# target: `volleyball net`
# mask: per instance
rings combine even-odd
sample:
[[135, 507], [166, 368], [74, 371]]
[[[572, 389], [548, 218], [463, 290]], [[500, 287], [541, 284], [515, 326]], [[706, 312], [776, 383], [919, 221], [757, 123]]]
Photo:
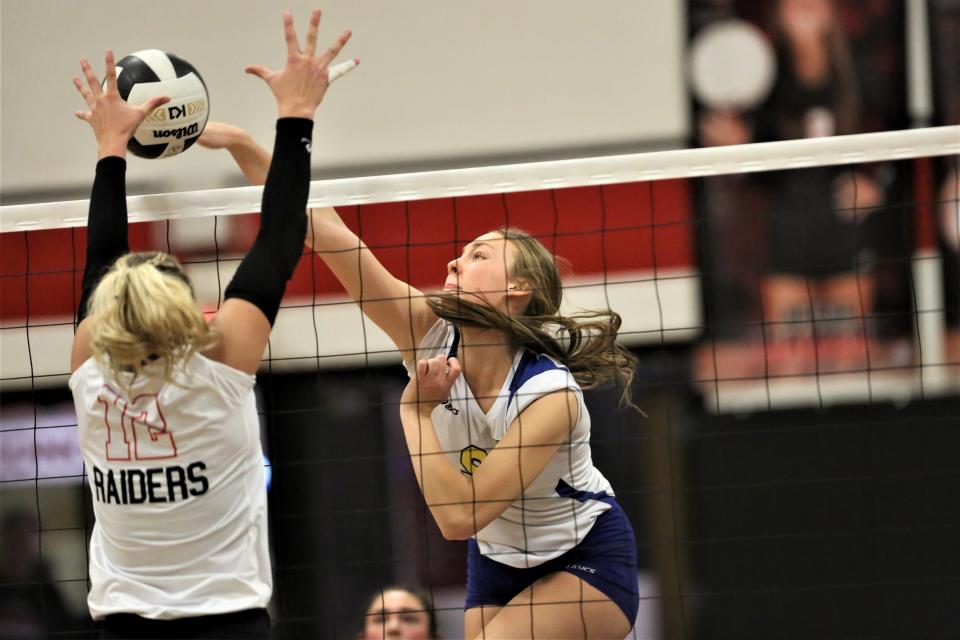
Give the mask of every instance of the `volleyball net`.
[[[393, 274], [426, 292], [442, 285], [446, 263], [479, 234], [504, 226], [523, 228], [571, 265], [564, 282], [564, 310], [613, 308], [623, 319], [619, 342], [642, 355], [635, 397], [655, 421], [662, 394], [682, 390], [713, 416], [833, 406], [915, 402], [960, 393], [957, 192], [960, 126], [792, 141], [312, 182], [309, 207], [333, 206]], [[463, 557], [439, 542], [416, 492], [397, 426], [399, 356], [385, 334], [367, 320], [316, 255], [305, 252], [284, 299], [261, 370], [258, 393], [272, 478], [271, 515], [281, 630], [334, 629], [345, 638], [356, 621], [356, 597], [377, 583], [416, 582], [430, 589], [449, 617], [460, 616], [456, 593]], [[93, 520], [66, 382], [83, 264], [87, 201], [3, 206], [0, 221], [2, 300], [0, 335], [0, 490], [4, 495], [5, 540], [20, 535], [50, 572], [9, 577], [2, 587], [38, 598], [47, 616], [55, 610], [82, 617], [87, 583], [85, 541]], [[683, 505], [684, 479], [668, 469], [655, 478], [636, 468], [677, 437], [668, 416], [665, 431], [599, 406], [612, 400], [601, 391], [591, 396], [595, 445], [616, 469], [607, 473], [635, 521], [652, 588], [644, 612], [660, 620], [689, 620], [691, 543], [674, 508], [672, 517], [651, 504], [666, 491]], [[128, 197], [131, 249], [168, 251], [184, 263], [202, 308], [212, 312], [257, 230], [261, 187]], [[310, 598], [300, 586], [321, 584]], [[307, 540], [304, 532], [336, 531]]]

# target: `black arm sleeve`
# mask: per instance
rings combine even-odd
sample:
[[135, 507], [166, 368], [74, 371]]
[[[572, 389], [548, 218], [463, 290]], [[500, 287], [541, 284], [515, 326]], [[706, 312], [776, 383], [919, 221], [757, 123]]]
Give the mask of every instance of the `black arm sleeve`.
[[77, 314], [77, 323], [83, 320], [87, 313], [87, 305], [94, 290], [104, 274], [118, 258], [129, 251], [127, 235], [127, 214], [125, 184], [125, 175], [126, 163], [125, 159], [117, 156], [109, 156], [98, 161], [91, 195], [87, 229], [87, 244], [85, 268], [82, 283], [82, 292]]
[[311, 142], [313, 121], [301, 118], [282, 118], [277, 121], [277, 129], [274, 150], [263, 193], [259, 231], [253, 246], [244, 258], [224, 294], [224, 299], [239, 298], [256, 305], [273, 325], [288, 281], [292, 275], [302, 255], [307, 226], [306, 206], [309, 188]]

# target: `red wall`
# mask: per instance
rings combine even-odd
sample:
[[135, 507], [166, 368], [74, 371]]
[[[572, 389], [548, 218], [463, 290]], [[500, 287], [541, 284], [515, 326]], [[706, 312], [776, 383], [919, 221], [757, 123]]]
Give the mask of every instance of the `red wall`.
[[[517, 226], [536, 235], [556, 254], [569, 260], [576, 275], [693, 267], [694, 241], [693, 219], [686, 181], [664, 181], [369, 205], [337, 208], [349, 226], [355, 229], [393, 273], [417, 287], [435, 287], [443, 281], [446, 263], [476, 236], [503, 225]], [[0, 234], [0, 318], [9, 326], [29, 319], [70, 317], [75, 310], [84, 258], [86, 229], [61, 229]], [[164, 241], [157, 244], [154, 238], [165, 238], [164, 222], [130, 225], [130, 250], [169, 249]], [[219, 250], [224, 253], [243, 252], [256, 231], [256, 215], [239, 217], [240, 231]], [[310, 258], [304, 258], [288, 287], [287, 295], [299, 297], [312, 295]], [[343, 291], [328, 269], [314, 256], [314, 289], [319, 296]], [[185, 262], [208, 260], [212, 257], [177, 254]]]

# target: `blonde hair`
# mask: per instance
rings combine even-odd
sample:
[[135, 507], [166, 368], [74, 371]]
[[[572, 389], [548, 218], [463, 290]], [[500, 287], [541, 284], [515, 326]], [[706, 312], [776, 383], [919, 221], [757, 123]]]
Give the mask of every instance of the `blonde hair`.
[[588, 390], [615, 379], [623, 388], [621, 404], [633, 407], [631, 386], [638, 358], [615, 342], [622, 320], [619, 314], [611, 310], [591, 310], [568, 316], [559, 314], [562, 298], [562, 284], [557, 259], [537, 239], [521, 229], [505, 227], [495, 231], [517, 249], [516, 258], [509, 268], [509, 277], [527, 282], [530, 293], [529, 301], [521, 315], [510, 315], [489, 305], [469, 300], [452, 293], [442, 293], [428, 297], [427, 302], [436, 315], [455, 324], [493, 329], [505, 334], [513, 345], [551, 356], [566, 366], [580, 386]]
[[171, 380], [174, 368], [182, 363], [194, 353], [210, 347], [218, 341], [219, 335], [209, 327], [195, 301], [191, 285], [179, 262], [167, 253], [128, 253], [117, 260], [95, 289], [89, 304], [90, 315], [97, 317], [92, 330], [91, 346], [94, 357], [116, 377], [121, 372], [131, 372], [136, 376], [140, 375], [144, 366], [153, 360], [163, 360], [165, 380]]

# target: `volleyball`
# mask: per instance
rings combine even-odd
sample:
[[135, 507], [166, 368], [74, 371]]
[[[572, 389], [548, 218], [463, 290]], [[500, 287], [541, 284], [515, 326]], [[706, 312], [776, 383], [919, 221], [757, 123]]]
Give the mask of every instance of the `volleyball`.
[[155, 49], [147, 49], [130, 54], [119, 60], [115, 67], [119, 94], [125, 100], [134, 104], [139, 104], [154, 96], [170, 96], [170, 101], [149, 113], [128, 143], [129, 152], [144, 158], [163, 158], [176, 155], [191, 147], [201, 134], [207, 121], [209, 109], [208, 93], [202, 77], [190, 63], [174, 54]]

